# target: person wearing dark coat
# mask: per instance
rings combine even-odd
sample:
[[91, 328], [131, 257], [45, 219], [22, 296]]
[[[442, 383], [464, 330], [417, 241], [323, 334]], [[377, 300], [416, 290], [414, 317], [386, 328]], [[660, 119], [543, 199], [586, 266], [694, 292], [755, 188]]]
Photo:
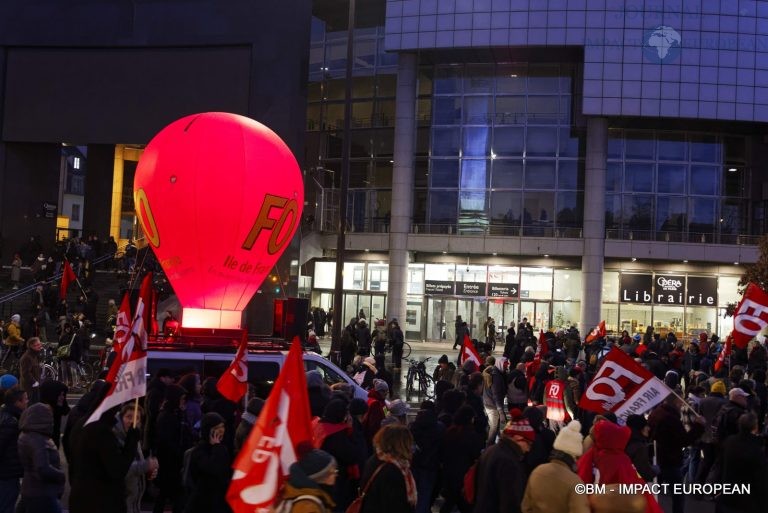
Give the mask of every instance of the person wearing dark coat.
[[433, 500], [434, 491], [438, 481], [441, 459], [441, 455], [444, 450], [443, 439], [445, 428], [438, 420], [433, 403], [425, 402], [417, 413], [415, 420], [408, 426], [414, 438], [415, 450], [412, 465], [412, 469], [416, 484], [418, 495], [416, 513], [430, 513]]
[[226, 501], [225, 497], [231, 478], [231, 466], [232, 458], [226, 446], [222, 443], [225, 427], [225, 421], [219, 414], [212, 412], [204, 414], [201, 420], [200, 440], [190, 453], [189, 470], [193, 486], [183, 513], [226, 513], [230, 511]]
[[28, 397], [26, 392], [17, 386], [4, 391], [3, 404], [0, 408], [0, 463], [0, 512], [9, 513], [13, 511], [20, 492], [20, 480], [24, 473], [19, 456], [18, 448], [19, 426], [19, 418], [28, 405]]
[[71, 477], [73, 468], [72, 451], [73, 439], [77, 438], [84, 422], [93, 412], [107, 393], [109, 389], [109, 384], [103, 380], [96, 380], [91, 386], [90, 390], [84, 394], [68, 414], [64, 432], [62, 439], [62, 448], [68, 463], [68, 472]]
[[413, 452], [413, 439], [407, 427], [399, 424], [393, 424], [382, 427], [373, 440], [375, 453], [367, 462], [361, 478], [360, 487], [362, 491], [370, 483], [362, 504], [361, 513], [414, 513], [416, 502], [416, 485], [410, 467], [410, 462]]
[[322, 416], [323, 412], [331, 397], [331, 389], [323, 380], [322, 374], [317, 370], [311, 370], [306, 373], [306, 378], [311, 416], [318, 417]]
[[164, 400], [166, 387], [174, 382], [170, 369], [165, 368], [161, 368], [147, 385], [147, 392], [144, 403], [147, 417], [144, 429], [144, 439], [143, 446], [146, 453], [148, 453], [154, 449], [154, 426]]
[[365, 319], [361, 318], [356, 325], [356, 336], [358, 343], [358, 354], [365, 356], [369, 356], [371, 353], [371, 348], [372, 338], [371, 331], [366, 322]]
[[225, 425], [225, 429], [223, 442], [232, 455], [234, 450], [235, 423], [238, 405], [227, 399], [221, 395], [216, 387], [218, 378], [212, 377], [207, 377], [203, 383], [203, 400], [201, 404], [201, 410], [203, 414], [211, 412], [218, 413], [224, 419]]
[[234, 443], [235, 445], [235, 456], [239, 453], [257, 420], [265, 402], [262, 398], [254, 397], [249, 400], [245, 412], [242, 414], [240, 422], [236, 430]]
[[126, 475], [134, 460], [141, 435], [139, 429], [129, 429], [126, 434], [125, 444], [121, 447], [113, 431], [116, 420], [115, 416], [119, 408], [115, 407], [105, 411], [98, 420], [84, 426], [72, 450], [73, 458], [80, 463], [70, 480], [71, 488], [69, 503], [70, 510], [79, 513], [126, 512]]
[[18, 440], [18, 448], [19, 458], [24, 470], [21, 489], [21, 496], [24, 506], [24, 513], [58, 513], [62, 512], [59, 500], [64, 491], [65, 483], [65, 475], [61, 468], [60, 456], [58, 451], [50, 438], [53, 430], [53, 414], [49, 406], [41, 403], [37, 403], [28, 407], [21, 415], [19, 421], [19, 426], [21, 433]]
[[726, 440], [723, 446], [722, 459], [721, 482], [731, 484], [750, 485], [750, 494], [723, 494], [719, 496], [717, 501], [718, 511], [725, 513], [760, 513], [764, 511], [768, 500], [768, 461], [763, 440], [758, 436], [758, 425], [756, 416], [752, 413], [748, 413], [741, 416], [738, 421], [739, 432]]
[[648, 438], [649, 430], [646, 419], [643, 415], [629, 415], [626, 420], [626, 425], [631, 429], [632, 433], [625, 449], [625, 452], [629, 457], [638, 473], [646, 482], [652, 482], [658, 473], [651, 464], [649, 458], [649, 442]]
[[349, 415], [348, 404], [340, 399], [333, 399], [327, 404], [322, 417], [313, 423], [313, 446], [332, 455], [338, 463], [338, 474], [331, 495], [338, 510], [345, 511], [355, 496], [355, 486], [359, 480], [361, 471], [359, 464], [360, 460], [365, 458], [366, 448], [356, 445], [352, 437], [353, 431]]
[[473, 427], [474, 411], [469, 405], [461, 406], [453, 417], [452, 424], [445, 432], [443, 440], [444, 447], [451, 449], [442, 451], [440, 455], [442, 464], [441, 487], [440, 493], [445, 499], [439, 513], [451, 513], [455, 507], [459, 508], [460, 513], [468, 513], [472, 512], [472, 506], [466, 502], [461, 492], [463, 485], [463, 479], [469, 469], [477, 460], [485, 446], [485, 437], [477, 433]]
[[540, 407], [531, 406], [522, 411], [522, 415], [530, 424], [534, 432], [534, 438], [529, 451], [525, 454], [524, 461], [528, 475], [533, 471], [536, 467], [547, 462], [555, 442], [556, 437], [555, 433], [544, 425], [545, 415]]
[[468, 378], [468, 385], [466, 391], [466, 402], [475, 412], [475, 416], [473, 425], [477, 433], [487, 437], [488, 435], [489, 423], [483, 403], [482, 392], [484, 385], [484, 380], [481, 372], [475, 372]]
[[49, 405], [53, 412], [54, 418], [54, 422], [52, 438], [57, 448], [60, 446], [61, 438], [61, 417], [70, 414], [70, 408], [67, 402], [67, 397], [68, 387], [62, 382], [55, 380], [44, 380], [40, 386], [40, 402]]
[[174, 513], [182, 513], [184, 501], [181, 478], [181, 473], [184, 452], [192, 446], [192, 432], [186, 422], [186, 417], [184, 412], [186, 391], [178, 385], [167, 385], [165, 392], [165, 398], [156, 422], [153, 435], [155, 452], [159, 465], [158, 475], [156, 482], [160, 491], [156, 497], [153, 512], [158, 513], [163, 513], [167, 501], [171, 501]]

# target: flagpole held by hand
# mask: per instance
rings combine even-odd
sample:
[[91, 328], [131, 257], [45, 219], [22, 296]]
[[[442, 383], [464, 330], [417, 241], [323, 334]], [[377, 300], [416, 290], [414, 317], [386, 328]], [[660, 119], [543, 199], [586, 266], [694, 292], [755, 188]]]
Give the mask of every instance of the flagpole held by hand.
[[137, 421], [139, 406], [139, 399], [137, 396], [135, 399], [134, 407], [133, 424], [133, 428], [136, 429], [137, 427]]

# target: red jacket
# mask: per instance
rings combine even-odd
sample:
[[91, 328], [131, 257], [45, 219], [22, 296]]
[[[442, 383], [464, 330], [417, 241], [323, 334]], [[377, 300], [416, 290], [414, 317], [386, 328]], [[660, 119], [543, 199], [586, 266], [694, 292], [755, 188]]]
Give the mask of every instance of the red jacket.
[[382, 420], [386, 417], [385, 408], [386, 404], [382, 395], [373, 389], [368, 391], [368, 410], [362, 420], [362, 426], [369, 446], [372, 446], [372, 441], [373, 437], [380, 428]]

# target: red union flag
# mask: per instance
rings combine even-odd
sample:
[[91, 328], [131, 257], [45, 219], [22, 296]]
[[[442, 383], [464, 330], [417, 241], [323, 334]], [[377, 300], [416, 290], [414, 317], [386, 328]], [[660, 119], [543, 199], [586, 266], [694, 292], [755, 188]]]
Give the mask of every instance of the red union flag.
[[605, 337], [606, 333], [605, 321], [603, 319], [590, 333], [585, 339], [585, 343], [589, 344], [595, 340]]
[[725, 363], [725, 359], [730, 356], [732, 347], [732, 337], [728, 336], [724, 345], [721, 350], [717, 360], [714, 364], [714, 371], [718, 373]]
[[608, 353], [594, 378], [588, 386], [579, 403], [580, 408], [598, 413], [609, 412], [614, 412], [622, 424], [627, 417], [632, 414], [642, 414], [665, 399], [671, 391], [664, 383], [622, 351], [614, 347]]
[[463, 343], [461, 353], [459, 358], [462, 365], [468, 360], [474, 361], [478, 368], [481, 364], [480, 356], [478, 352], [471, 340], [469, 336], [465, 334]]
[[754, 283], [749, 283], [742, 299], [736, 309], [734, 317], [734, 327], [731, 335], [735, 346], [739, 348], [745, 348], [754, 337], [759, 334], [761, 330], [768, 326], [768, 294]]
[[290, 465], [296, 461], [295, 447], [302, 442], [312, 442], [311, 418], [301, 344], [297, 336], [293, 342], [282, 369], [255, 425], [233, 464], [234, 472], [226, 497], [234, 513], [268, 513], [288, 473]]
[[117, 374], [120, 369], [120, 365], [113, 365], [122, 353], [122, 349], [130, 337], [131, 331], [131, 320], [130, 301], [128, 291], [124, 295], [119, 311], [118, 309], [112, 349], [117, 355], [110, 368], [106, 380], [113, 385], [116, 381]]
[[59, 295], [60, 299], [65, 299], [67, 292], [69, 286], [71, 282], [78, 280], [71, 266], [67, 260], [65, 260], [63, 272], [59, 291]]
[[219, 392], [226, 398], [233, 402], [238, 402], [244, 396], [247, 391], [248, 379], [247, 337], [247, 331], [243, 330], [241, 340], [236, 354], [232, 362], [228, 368], [218, 381], [216, 386]]

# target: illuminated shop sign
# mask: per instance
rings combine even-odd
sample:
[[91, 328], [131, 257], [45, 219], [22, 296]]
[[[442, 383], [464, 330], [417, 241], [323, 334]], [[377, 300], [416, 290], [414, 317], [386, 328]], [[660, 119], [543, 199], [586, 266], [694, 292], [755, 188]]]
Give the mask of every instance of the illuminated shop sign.
[[457, 282], [456, 293], [457, 295], [470, 296], [486, 296], [486, 284], [478, 282]]
[[519, 298], [519, 284], [515, 283], [514, 284], [488, 283], [488, 297], [515, 298]]
[[666, 305], [717, 306], [717, 278], [701, 277], [689, 277], [686, 281], [686, 276], [659, 274], [654, 275], [642, 274], [622, 274], [620, 280], [620, 294], [619, 301], [625, 303], [632, 303]]
[[450, 281], [425, 280], [425, 294], [440, 295], [454, 295], [454, 282]]

